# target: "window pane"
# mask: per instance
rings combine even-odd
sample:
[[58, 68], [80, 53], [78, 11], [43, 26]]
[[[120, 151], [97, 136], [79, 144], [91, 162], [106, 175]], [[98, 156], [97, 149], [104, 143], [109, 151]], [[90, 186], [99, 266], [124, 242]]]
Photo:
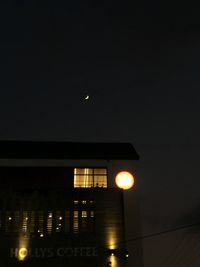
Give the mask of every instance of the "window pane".
[[95, 230], [95, 214], [94, 210], [91, 210], [90, 213], [90, 232], [94, 232]]
[[84, 187], [82, 188], [92, 187], [93, 185], [93, 176], [83, 175], [76, 175], [74, 178], [74, 187]]
[[50, 234], [52, 233], [52, 223], [53, 217], [52, 219], [53, 215], [51, 211], [48, 212], [47, 225], [47, 233]]
[[75, 168], [74, 171], [74, 186], [75, 188], [79, 188], [100, 187], [107, 187], [107, 169], [105, 168], [94, 168], [96, 169], [88, 168]]
[[86, 218], [87, 216], [87, 211], [82, 211], [82, 218]]
[[81, 217], [82, 220], [81, 221], [81, 231], [83, 232], [87, 232], [87, 211], [82, 211], [81, 214], [82, 219]]
[[94, 174], [99, 175], [106, 175], [107, 173], [107, 169], [104, 169], [100, 168], [98, 169], [94, 169]]
[[28, 218], [29, 220], [28, 216], [28, 212], [27, 211], [23, 211], [23, 218], [22, 227], [22, 231], [23, 233], [27, 233], [28, 231]]
[[94, 176], [94, 186], [97, 187], [107, 187], [107, 176]]
[[74, 211], [73, 226], [73, 233], [76, 234], [79, 232], [79, 222], [78, 211]]
[[74, 171], [74, 175], [93, 175], [93, 169], [89, 168], [75, 168]]

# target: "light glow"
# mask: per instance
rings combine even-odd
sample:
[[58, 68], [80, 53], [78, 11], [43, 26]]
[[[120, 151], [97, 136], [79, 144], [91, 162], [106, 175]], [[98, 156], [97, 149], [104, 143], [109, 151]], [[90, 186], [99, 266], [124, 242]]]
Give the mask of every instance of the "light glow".
[[18, 255], [18, 259], [21, 261], [22, 261], [26, 258], [28, 254], [28, 250], [24, 247], [23, 247], [19, 249]]
[[116, 177], [115, 180], [116, 183], [119, 188], [126, 190], [130, 189], [134, 184], [134, 179], [133, 175], [130, 172], [124, 171], [120, 172], [119, 172]]

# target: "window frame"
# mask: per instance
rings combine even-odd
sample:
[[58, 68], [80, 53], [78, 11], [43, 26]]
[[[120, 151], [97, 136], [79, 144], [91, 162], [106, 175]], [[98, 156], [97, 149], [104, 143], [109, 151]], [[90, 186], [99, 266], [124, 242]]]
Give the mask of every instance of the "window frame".
[[[73, 170], [73, 187], [76, 188], [88, 189], [89, 188], [101, 188], [105, 189], [108, 188], [108, 168], [106, 167], [74, 167]], [[75, 178], [76, 176], [83, 177], [86, 175], [84, 174], [76, 174], [75, 171], [77, 169], [87, 169], [92, 170], [92, 174], [88, 174], [87, 176], [91, 178], [92, 178], [92, 182], [91, 186], [75, 186]], [[106, 178], [106, 184], [102, 186], [100, 183], [97, 187], [95, 184], [95, 178], [97, 177], [102, 177]], [[99, 174], [95, 173], [95, 169], [96, 171], [97, 169], [101, 170], [105, 170], [105, 174]]]

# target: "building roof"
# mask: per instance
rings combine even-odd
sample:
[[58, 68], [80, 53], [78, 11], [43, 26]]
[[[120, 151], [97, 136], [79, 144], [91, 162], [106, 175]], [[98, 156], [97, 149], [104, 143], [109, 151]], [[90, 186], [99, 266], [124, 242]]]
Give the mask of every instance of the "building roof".
[[0, 141], [0, 158], [3, 159], [94, 159], [101, 160], [99, 159], [114, 160], [138, 160], [139, 156], [132, 145], [133, 144], [127, 143], [90, 143], [68, 142], [61, 142], [25, 141]]

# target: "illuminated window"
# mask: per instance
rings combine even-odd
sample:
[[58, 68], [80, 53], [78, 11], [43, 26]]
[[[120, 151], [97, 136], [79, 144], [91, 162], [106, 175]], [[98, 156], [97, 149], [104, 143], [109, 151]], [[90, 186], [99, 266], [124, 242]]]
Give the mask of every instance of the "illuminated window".
[[94, 211], [90, 211], [90, 217], [93, 218], [94, 218]]
[[74, 211], [73, 222], [73, 233], [76, 234], [79, 232], [79, 216], [78, 211]]
[[47, 217], [48, 215], [47, 220], [47, 233], [50, 234], [52, 233], [52, 218], [53, 220], [52, 216], [53, 218], [52, 212], [49, 211]]
[[89, 227], [90, 232], [94, 232], [95, 230], [95, 214], [94, 210], [91, 210], [90, 213], [90, 229]]
[[23, 211], [22, 227], [22, 232], [25, 233], [29, 232], [28, 231], [28, 212], [27, 211]]
[[103, 168], [75, 168], [74, 171], [74, 187], [78, 188], [101, 187], [106, 188], [107, 186], [107, 169]]
[[82, 211], [82, 218], [87, 218], [87, 211]]
[[81, 214], [82, 219], [81, 217], [82, 220], [81, 223], [81, 230], [82, 232], [86, 232], [87, 230], [87, 211], [82, 211]]

